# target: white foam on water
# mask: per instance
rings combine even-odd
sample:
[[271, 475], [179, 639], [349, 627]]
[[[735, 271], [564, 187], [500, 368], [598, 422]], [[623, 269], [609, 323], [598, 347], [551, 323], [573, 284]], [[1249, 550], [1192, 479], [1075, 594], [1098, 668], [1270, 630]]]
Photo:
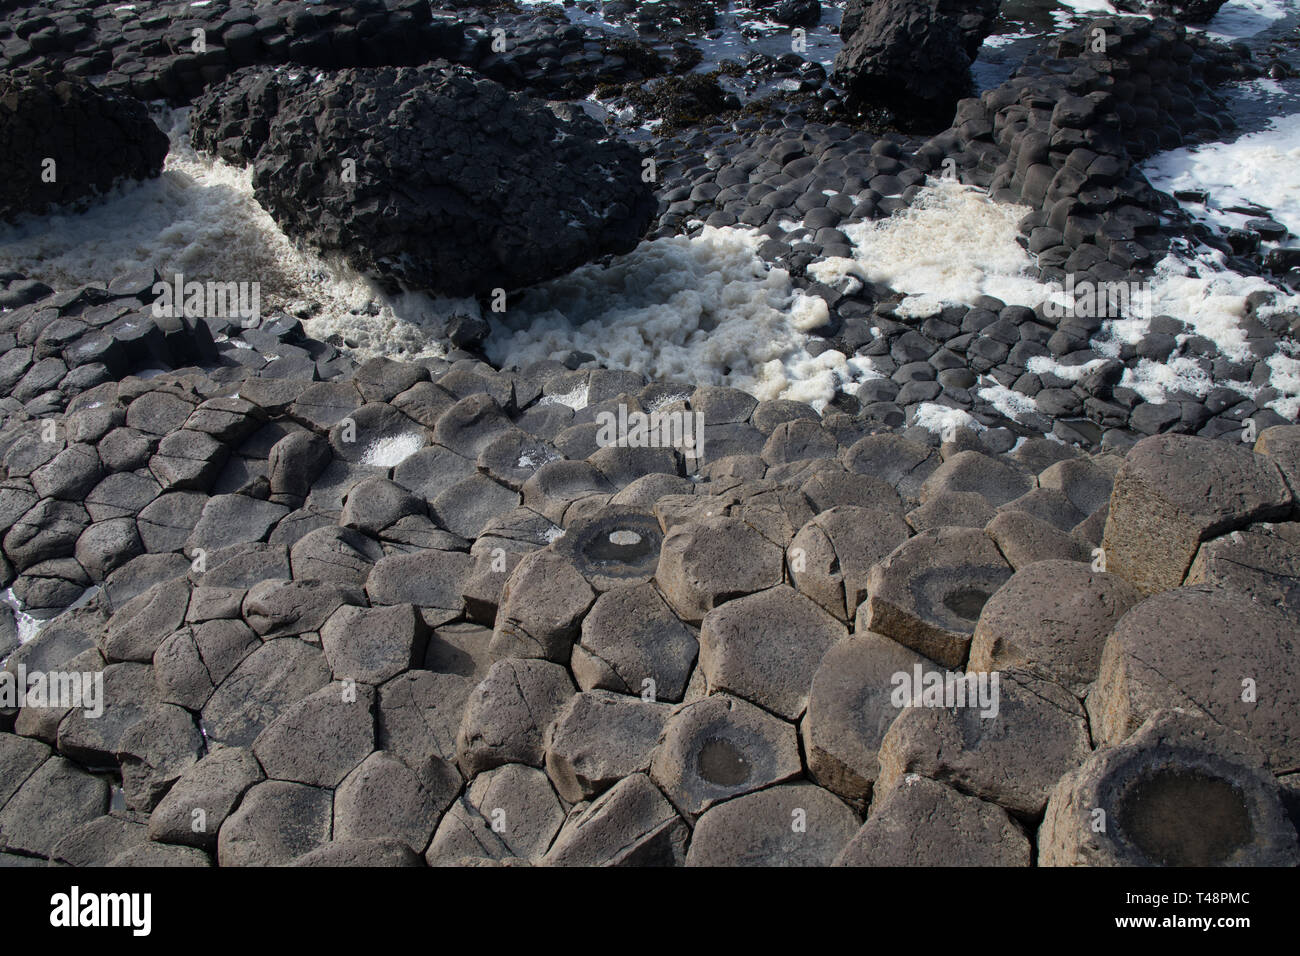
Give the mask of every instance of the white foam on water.
[[[1060, 294], [1060, 287], [1030, 278], [1031, 257], [1016, 241], [1019, 220], [1030, 210], [1024, 206], [994, 203], [984, 192], [954, 183], [930, 180], [907, 210], [876, 222], [852, 225], [843, 229], [854, 244], [854, 258], [835, 258], [811, 265], [808, 272], [827, 284], [851, 276], [884, 283], [906, 295], [895, 314], [904, 321], [918, 322], [947, 305], [970, 305], [981, 295], [991, 295], [1011, 305], [1035, 307]], [[1278, 295], [1272, 311], [1300, 311], [1300, 295], [1284, 295], [1262, 278], [1242, 275], [1225, 268], [1223, 256], [1210, 249], [1182, 258], [1170, 254], [1158, 264], [1145, 288], [1147, 308], [1141, 316], [1107, 320], [1091, 344], [1103, 356], [1118, 356], [1122, 343], [1136, 344], [1149, 331], [1151, 315], [1170, 315], [1183, 321], [1191, 334], [1209, 338], [1224, 356], [1240, 362], [1253, 356], [1242, 325], [1249, 293], [1268, 290]], [[1166, 365], [1147, 361], [1128, 371], [1125, 380], [1149, 401], [1158, 402], [1170, 391], [1181, 390], [1204, 396], [1217, 383], [1250, 393], [1237, 382], [1212, 383], [1190, 359], [1176, 358]], [[1037, 409], [1032, 400], [999, 385], [977, 393], [1011, 418]], [[1297, 391], [1282, 375], [1272, 385], [1285, 393], [1283, 399], [1269, 404], [1282, 414]], [[1078, 367], [1053, 364], [1042, 368], [1066, 378], [1087, 373]]]
[[603, 366], [636, 370], [653, 380], [733, 386], [765, 399], [784, 398], [824, 405], [841, 385], [852, 388], [878, 373], [834, 350], [814, 357], [807, 350], [809, 331], [828, 321], [825, 300], [796, 291], [784, 269], [769, 268], [755, 252], [763, 238], [749, 229], [704, 227], [695, 236], [663, 238], [642, 243], [632, 252], [603, 264], [588, 264], [563, 277], [534, 288], [508, 313], [488, 317], [494, 329], [485, 346], [491, 361], [507, 366], [560, 358], [573, 350], [594, 355]]
[[1033, 262], [1017, 241], [1017, 223], [1030, 211], [1025, 206], [992, 203], [983, 191], [953, 182], [931, 179], [908, 208], [885, 219], [840, 227], [854, 244], [854, 258], [837, 257], [809, 266], [809, 273], [827, 284], [847, 276], [884, 283], [910, 297], [899, 305], [903, 317], [932, 315], [944, 305], [969, 303], [982, 295], [992, 295], [1010, 304], [1037, 305], [1045, 296], [1042, 286], [1025, 274]]
[[295, 246], [254, 198], [250, 171], [198, 153], [189, 144], [189, 109], [156, 113], [155, 118], [170, 137], [170, 151], [160, 177], [140, 183], [125, 181], [81, 213], [64, 210], [0, 227], [0, 269], [16, 271], [61, 290], [85, 284], [106, 284], [117, 275], [139, 269], [156, 269], [169, 281], [179, 272], [189, 281], [258, 281], [263, 313], [279, 307], [292, 311], [311, 301], [320, 307], [306, 325], [311, 335], [324, 339], [334, 332], [346, 333], [363, 353], [413, 357], [445, 354], [434, 333], [456, 309], [477, 309], [475, 305], [415, 294], [387, 297], [373, 282], [340, 261], [329, 261]]
[[1285, 225], [1293, 233], [1300, 235], [1300, 112], [1272, 120], [1272, 128], [1244, 135], [1232, 142], [1182, 148], [1158, 154], [1142, 164], [1142, 170], [1157, 189], [1171, 193], [1177, 190], [1204, 189], [1210, 194], [1210, 204], [1204, 209], [1189, 204], [1188, 211], [1202, 219], [1224, 228], [1239, 227], [1254, 216], [1226, 211], [1226, 207], [1252, 204], [1268, 208], [1273, 219]]
[[1271, 370], [1270, 385], [1288, 394], [1284, 397], [1269, 403], [1269, 407], [1284, 417], [1293, 421], [1300, 420], [1300, 359], [1277, 353], [1267, 358], [1267, 363]]
[[423, 447], [425, 443], [424, 437], [418, 433], [412, 432], [380, 437], [369, 444], [361, 456], [360, 464], [383, 467], [395, 467]]
[[1228, 0], [1204, 28], [1205, 34], [1216, 39], [1229, 40], [1249, 37], [1267, 29], [1286, 16], [1300, 12], [1293, 0]]
[[923, 402], [917, 408], [914, 414], [912, 423], [913, 427], [920, 427], [940, 436], [947, 436], [958, 430], [965, 429], [977, 432], [985, 430], [986, 426], [981, 423], [964, 410], [950, 407], [931, 402]]

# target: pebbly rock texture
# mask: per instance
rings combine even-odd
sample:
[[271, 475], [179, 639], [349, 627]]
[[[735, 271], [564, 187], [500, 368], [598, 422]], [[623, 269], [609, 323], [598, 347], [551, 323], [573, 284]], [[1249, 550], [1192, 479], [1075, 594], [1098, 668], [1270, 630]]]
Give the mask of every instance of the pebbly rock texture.
[[237, 159], [229, 132], [237, 132], [245, 155], [265, 135], [254, 161], [255, 195], [287, 233], [325, 251], [340, 253], [359, 269], [390, 285], [461, 295], [517, 288], [559, 275], [601, 255], [631, 251], [654, 208], [649, 185], [642, 181], [640, 158], [630, 147], [606, 140], [598, 126], [581, 115], [564, 122], [543, 107], [480, 76], [444, 63], [430, 67], [340, 71], [312, 84], [292, 79], [279, 83], [261, 74], [238, 74], [199, 105], [199, 116], [217, 115], [217, 122], [195, 127], [195, 144]]
[[876, 0], [864, 9], [852, 9], [851, 32], [845, 37], [845, 48], [836, 56], [834, 78], [848, 89], [851, 102], [885, 107], [907, 122], [942, 117], [970, 87], [969, 67], [990, 30], [999, 5], [998, 0], [980, 0], [974, 4], [948, 0]]
[[10, 220], [23, 213], [40, 214], [54, 206], [77, 204], [107, 191], [124, 178], [141, 180], [159, 175], [168, 150], [168, 140], [150, 118], [143, 104], [119, 94], [101, 90], [78, 76], [40, 69], [0, 73], [0, 220]]

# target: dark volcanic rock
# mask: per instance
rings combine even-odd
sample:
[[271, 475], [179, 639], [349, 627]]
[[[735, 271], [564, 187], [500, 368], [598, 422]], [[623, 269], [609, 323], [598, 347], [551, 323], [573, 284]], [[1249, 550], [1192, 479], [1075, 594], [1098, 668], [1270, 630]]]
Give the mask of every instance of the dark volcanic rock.
[[255, 161], [255, 195], [287, 232], [325, 250], [342, 252], [355, 266], [387, 283], [460, 295], [525, 286], [564, 273], [600, 255], [631, 251], [655, 209], [650, 185], [642, 182], [640, 157], [630, 146], [602, 141], [603, 130], [583, 115], [564, 122], [539, 104], [469, 71], [442, 63], [428, 67], [343, 70], [304, 86], [292, 78], [271, 93], [264, 77], [240, 73], [212, 95], [228, 92], [236, 103], [226, 112], [205, 99], [200, 115], [218, 114], [215, 129], [196, 131], [195, 144], [235, 158], [252, 147], [232, 145], [237, 136], [259, 140], [259, 110], [276, 106]]
[[865, 105], [885, 106], [901, 116], [946, 119], [955, 102], [969, 91], [969, 67], [990, 30], [999, 5], [998, 0], [877, 0], [864, 11], [855, 10], [849, 24], [853, 28], [835, 62], [835, 80], [848, 88], [851, 99]]
[[83, 200], [106, 191], [124, 177], [143, 179], [159, 175], [168, 149], [167, 138], [150, 119], [144, 105], [130, 98], [99, 90], [84, 80], [54, 72], [38, 70], [0, 74], [0, 219], [10, 220], [21, 213], [41, 214], [51, 206]]

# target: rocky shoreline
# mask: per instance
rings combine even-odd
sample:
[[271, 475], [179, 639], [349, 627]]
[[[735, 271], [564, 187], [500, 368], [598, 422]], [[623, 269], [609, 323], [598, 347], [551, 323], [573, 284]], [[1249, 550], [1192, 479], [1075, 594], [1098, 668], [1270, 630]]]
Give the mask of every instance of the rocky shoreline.
[[[1149, 184], [1138, 164], [1157, 150], [1220, 137], [1233, 124], [1217, 87], [1266, 70], [1248, 50], [1205, 41], [1172, 21], [1104, 17], [1052, 38], [1003, 85], [959, 102], [949, 130], [870, 132], [810, 89], [714, 125], [696, 122], [652, 142], [614, 140], [573, 103], [546, 110], [518, 95], [557, 99], [689, 68], [680, 33], [654, 26], [635, 50], [530, 11], [439, 13], [423, 2], [215, 4], [121, 21], [112, 6], [58, 1], [45, 13], [1, 7], [0, 46], [11, 64], [102, 78], [101, 95], [195, 102], [194, 146], [252, 166], [257, 198], [287, 233], [351, 257], [365, 273], [489, 299], [647, 240], [746, 226], [763, 236], [756, 253], [825, 307], [807, 351], [869, 362], [876, 375], [818, 405], [593, 366], [583, 355], [500, 369], [485, 359], [486, 319], [466, 314], [448, 324], [446, 358], [362, 360], [283, 310], [248, 321], [159, 308], [169, 276], [148, 270], [58, 291], [14, 273], [0, 277], [0, 570], [12, 601], [0, 609], [3, 674], [82, 674], [102, 688], [102, 711], [1, 698], [0, 861], [14, 865], [1296, 865], [1299, 861], [1300, 424], [1278, 411], [1277, 358], [1295, 355], [1300, 262], [1267, 215], [1243, 235], [1213, 236]], [[1106, 316], [980, 299], [933, 306], [866, 273], [858, 230], [920, 210], [945, 180], [1030, 209], [1015, 229], [1042, 282], [1151, 283], [1158, 258], [1196, 244], [1269, 289], [1240, 297], [1241, 348], [1228, 349], [1186, 321], [1163, 314], [1108, 352]], [[319, 171], [369, 135], [363, 119], [444, 110], [445, 126], [395, 135], [385, 153], [419, 157], [352, 206], [337, 201], [342, 175]], [[509, 172], [523, 195], [488, 200], [510, 150], [475, 144], [469, 132], [504, 108], [535, 166]], [[1149, 401], [1129, 376], [1143, 363], [1177, 357], [1197, 367], [1210, 387]], [[459, 203], [490, 216], [398, 256]], [[195, 29], [208, 30], [208, 53], [157, 55]], [[311, 94], [323, 87], [352, 113], [313, 112]], [[597, 207], [578, 212], [592, 178], [608, 184]], [[529, 39], [494, 54], [490, 27]], [[265, 64], [345, 71], [319, 81]], [[691, 17], [647, 3], [643, 24]], [[1033, 401], [1018, 415], [988, 389]], [[490, 227], [523, 219], [528, 227], [501, 239]]]

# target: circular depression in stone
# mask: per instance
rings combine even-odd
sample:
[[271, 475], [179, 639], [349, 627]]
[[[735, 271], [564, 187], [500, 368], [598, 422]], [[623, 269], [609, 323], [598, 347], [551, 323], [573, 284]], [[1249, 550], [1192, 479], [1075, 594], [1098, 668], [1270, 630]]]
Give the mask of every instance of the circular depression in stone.
[[1012, 574], [1009, 567], [975, 567], [959, 566], [937, 568], [916, 575], [910, 583], [919, 616], [930, 622], [953, 632], [973, 633], [974, 629], [985, 604]]
[[751, 766], [744, 753], [729, 740], [722, 738], [712, 738], [705, 741], [698, 751], [696, 762], [696, 771], [702, 779], [718, 786], [729, 787], [741, 785], [749, 778]]
[[595, 585], [650, 579], [658, 564], [662, 535], [657, 519], [650, 515], [634, 511], [609, 510], [603, 511], [577, 522], [567, 531], [561, 547], [584, 575]]
[[1191, 769], [1161, 769], [1141, 777], [1125, 790], [1116, 807], [1116, 816], [1125, 836], [1152, 862], [1167, 866], [1212, 866], [1224, 863], [1237, 851], [1250, 845], [1254, 838], [1254, 830], [1245, 795], [1228, 780]]
[[942, 603], [950, 611], [959, 617], [972, 623], [977, 622], [983, 608], [991, 596], [991, 592], [976, 587], [966, 587], [955, 590], [944, 596]]

